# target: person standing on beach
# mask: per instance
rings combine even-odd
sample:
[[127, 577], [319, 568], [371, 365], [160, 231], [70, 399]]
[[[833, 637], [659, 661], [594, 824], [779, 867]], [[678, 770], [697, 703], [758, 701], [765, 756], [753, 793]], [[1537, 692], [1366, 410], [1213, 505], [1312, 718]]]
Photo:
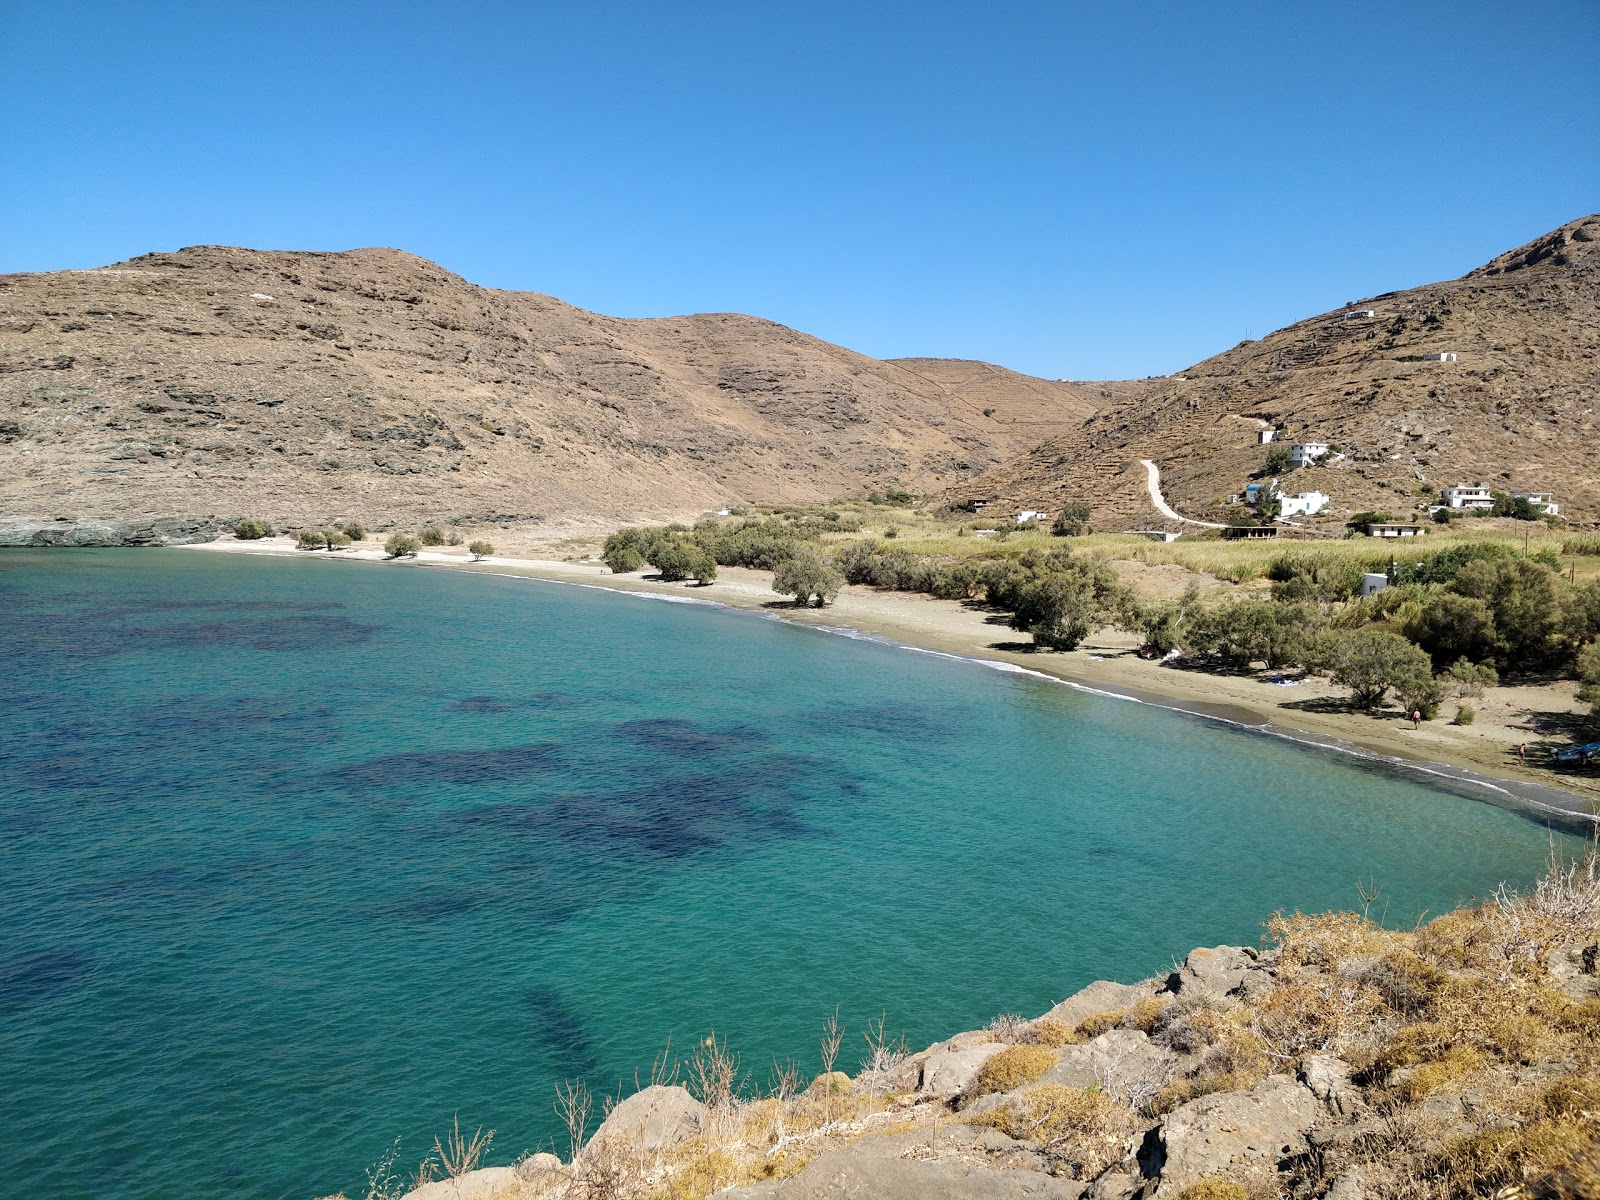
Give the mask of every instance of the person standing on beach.
[[1411, 714], [1411, 718], [1413, 722], [1414, 729], [1420, 729], [1420, 724], [1422, 717], [1420, 709], [1414, 709]]
[[1518, 747], [1518, 752], [1519, 760], [1522, 765], [1526, 765], [1526, 743], [1521, 743]]

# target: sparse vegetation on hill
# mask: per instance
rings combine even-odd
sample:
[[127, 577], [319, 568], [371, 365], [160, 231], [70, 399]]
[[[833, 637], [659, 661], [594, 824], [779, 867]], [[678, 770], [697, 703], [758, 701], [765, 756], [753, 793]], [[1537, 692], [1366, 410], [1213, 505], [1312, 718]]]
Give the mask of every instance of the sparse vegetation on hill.
[[120, 517], [136, 495], [139, 509], [174, 515], [243, 510], [296, 526], [340, 510], [359, 492], [371, 515], [411, 525], [490, 512], [509, 524], [546, 520], [596, 526], [722, 506], [743, 497], [815, 502], [843, 492], [924, 490], [948, 484], [1078, 424], [1101, 402], [1098, 391], [978, 364], [881, 362], [752, 316], [710, 314], [654, 320], [618, 320], [570, 307], [551, 297], [477, 287], [431, 263], [391, 249], [309, 254], [194, 246], [102, 270], [0, 276], [0, 500], [9, 513]]

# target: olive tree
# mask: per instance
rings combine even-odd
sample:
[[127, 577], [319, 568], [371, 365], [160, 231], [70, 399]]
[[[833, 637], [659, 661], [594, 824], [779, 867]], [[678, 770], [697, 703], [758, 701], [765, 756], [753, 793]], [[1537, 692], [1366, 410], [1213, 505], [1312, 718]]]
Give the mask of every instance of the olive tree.
[[303, 529], [297, 532], [296, 545], [298, 549], [307, 549], [312, 550], [324, 548], [328, 543], [328, 536], [326, 532], [320, 529]]
[[1080, 501], [1064, 503], [1054, 521], [1051, 529], [1052, 535], [1074, 537], [1084, 535], [1090, 531], [1088, 523], [1093, 509], [1088, 503]]
[[482, 539], [471, 542], [467, 547], [475, 562], [494, 554], [495, 548], [492, 543]]
[[802, 549], [778, 564], [775, 570], [772, 588], [776, 593], [794, 596], [797, 605], [803, 607], [811, 605], [815, 600], [815, 606], [820, 608], [833, 601], [844, 581], [842, 574], [811, 550]]
[[415, 557], [421, 548], [421, 542], [415, 537], [407, 533], [397, 532], [390, 535], [385, 544], [385, 550], [388, 556], [393, 559], [404, 557]]
[[1379, 626], [1367, 626], [1344, 637], [1333, 652], [1331, 677], [1335, 683], [1351, 688], [1351, 703], [1355, 708], [1370, 709], [1380, 706], [1390, 689], [1394, 688], [1409, 705], [1426, 708], [1433, 680], [1431, 662], [1426, 652], [1398, 633]]
[[242, 540], [255, 540], [272, 536], [274, 531], [273, 526], [265, 520], [246, 517], [236, 522], [233, 531], [235, 538]]

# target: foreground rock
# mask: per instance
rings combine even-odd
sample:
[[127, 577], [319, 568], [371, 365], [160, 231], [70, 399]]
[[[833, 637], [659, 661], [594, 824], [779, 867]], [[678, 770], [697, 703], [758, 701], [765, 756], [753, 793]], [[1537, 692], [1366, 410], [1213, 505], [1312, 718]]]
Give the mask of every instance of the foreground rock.
[[1270, 1077], [1246, 1093], [1219, 1093], [1187, 1103], [1165, 1118], [1157, 1129], [1155, 1153], [1141, 1165], [1145, 1175], [1160, 1178], [1154, 1196], [1161, 1200], [1170, 1200], [1191, 1184], [1207, 1178], [1238, 1178], [1257, 1165], [1273, 1166], [1306, 1150], [1305, 1134], [1317, 1123], [1321, 1110], [1316, 1097], [1308, 1087], [1285, 1075]]
[[877, 1200], [921, 1200], [937, 1196], [954, 1200], [1005, 1200], [1028, 1197], [1081, 1200], [1085, 1184], [1048, 1175], [1040, 1154], [995, 1132], [958, 1126], [940, 1135], [919, 1132], [888, 1136], [870, 1133], [848, 1147], [821, 1155], [791, 1180], [733, 1189], [720, 1194], [728, 1200], [835, 1200], [841, 1196]]

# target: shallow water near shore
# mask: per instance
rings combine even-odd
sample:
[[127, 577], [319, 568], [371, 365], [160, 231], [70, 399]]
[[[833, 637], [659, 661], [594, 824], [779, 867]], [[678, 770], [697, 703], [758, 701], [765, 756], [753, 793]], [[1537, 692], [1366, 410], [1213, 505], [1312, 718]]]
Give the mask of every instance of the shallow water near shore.
[[1091, 979], [1147, 977], [1197, 945], [1256, 941], [1274, 909], [1351, 907], [1357, 882], [1378, 881], [1391, 925], [1536, 875], [1553, 836], [1530, 819], [1358, 760], [1042, 680], [726, 611], [503, 577], [150, 551], [49, 551], [0, 554], [0, 646], [11, 673], [0, 718], [0, 1126], [11, 1136], [10, 1178], [44, 1195], [301, 1197], [362, 1188], [362, 1170], [397, 1137], [412, 1164], [453, 1117], [499, 1130], [490, 1162], [555, 1141], [554, 1083], [580, 1075], [599, 1091], [631, 1086], [669, 1037], [680, 1048], [716, 1029], [759, 1079], [775, 1055], [816, 1067], [816, 1032], [836, 1004], [853, 1031], [883, 1011], [916, 1047], [1010, 1010], [1035, 1014]]

